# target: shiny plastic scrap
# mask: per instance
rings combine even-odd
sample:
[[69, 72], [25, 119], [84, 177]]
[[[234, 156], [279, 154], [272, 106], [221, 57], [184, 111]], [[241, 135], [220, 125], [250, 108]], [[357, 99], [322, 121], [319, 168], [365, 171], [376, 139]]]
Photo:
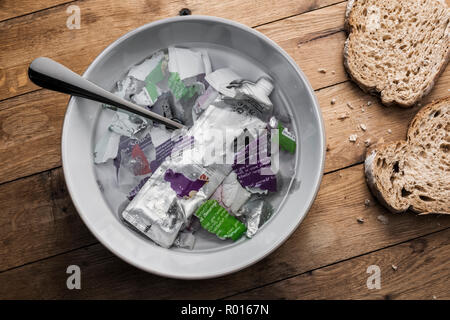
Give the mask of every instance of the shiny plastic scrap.
[[242, 217], [242, 221], [245, 223], [247, 230], [245, 235], [249, 238], [253, 237], [256, 233], [271, 216], [273, 213], [273, 208], [271, 204], [267, 200], [260, 196], [255, 195], [241, 207], [239, 213]]

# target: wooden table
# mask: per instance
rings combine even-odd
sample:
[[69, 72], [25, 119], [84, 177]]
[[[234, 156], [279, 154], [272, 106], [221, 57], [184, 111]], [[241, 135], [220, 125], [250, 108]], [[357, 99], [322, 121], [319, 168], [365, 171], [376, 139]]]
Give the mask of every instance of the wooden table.
[[[342, 52], [346, 35], [342, 28], [346, 2], [335, 0], [224, 1], [212, 0], [161, 1], [59, 0], [26, 1], [2, 0], [0, 4], [0, 234], [0, 298], [148, 298], [152, 299], [223, 298], [241, 299], [254, 298], [309, 299], [450, 299], [450, 216], [417, 216], [411, 213], [394, 215], [389, 213], [373, 199], [364, 181], [363, 166], [366, 139], [392, 141], [404, 138], [408, 124], [418, 109], [384, 108], [377, 99], [364, 93], [350, 81], [343, 67]], [[178, 15], [181, 8], [189, 8], [193, 14], [213, 15], [232, 19], [252, 27], [273, 39], [291, 55], [308, 77], [319, 99], [325, 123], [328, 146], [324, 176], [318, 197], [303, 223], [283, 245], [268, 257], [255, 265], [237, 273], [217, 279], [191, 282], [162, 278], [141, 271], [123, 262], [100, 244], [85, 227], [73, 206], [65, 186], [61, 165], [60, 143], [62, 122], [69, 97], [35, 87], [27, 78], [27, 66], [37, 56], [48, 56], [81, 73], [102, 50], [115, 39], [140, 25], [163, 18]], [[450, 72], [448, 67], [424, 102], [449, 95]], [[81, 267], [81, 290], [68, 290], [66, 286], [66, 268], [73, 264]], [[367, 289], [367, 268], [372, 265], [380, 266], [381, 274], [381, 289]], [[68, 29], [66, 25], [68, 7], [74, 5], [81, 9], [81, 29]], [[351, 118], [339, 121], [338, 116], [347, 111]], [[349, 142], [349, 135], [358, 133], [357, 143]], [[361, 131], [359, 124], [367, 125], [367, 131]], [[380, 216], [388, 218], [388, 223], [382, 223]], [[327, 69], [326, 73], [317, 72], [319, 68]], [[347, 107], [347, 102], [354, 106], [352, 110]], [[371, 205], [364, 205], [367, 198]]]

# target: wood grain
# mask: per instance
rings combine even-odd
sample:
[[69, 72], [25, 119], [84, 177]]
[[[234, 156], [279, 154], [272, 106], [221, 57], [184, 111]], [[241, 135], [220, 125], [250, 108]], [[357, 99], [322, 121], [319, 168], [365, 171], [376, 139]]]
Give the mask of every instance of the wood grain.
[[0, 185], [0, 206], [1, 210], [0, 221], [0, 271], [61, 253], [68, 249], [98, 242], [87, 229], [79, 217], [71, 201], [66, 188], [62, 171], [58, 169], [16, 181], [9, 184]]
[[[6, 251], [0, 257], [1, 269], [71, 250], [63, 254], [0, 273], [0, 298], [153, 298], [221, 298], [318, 268], [375, 250], [450, 227], [450, 217], [440, 216], [416, 216], [412, 214], [396, 215], [390, 214], [373, 200], [366, 186], [362, 173], [363, 166], [359, 165], [326, 175], [315, 203], [303, 222], [286, 243], [264, 260], [249, 268], [234, 274], [217, 279], [193, 282], [173, 280], [157, 277], [138, 270], [121, 261], [99, 244], [74, 250], [91, 242], [86, 230], [76, 227], [70, 237], [81, 239], [77, 241], [46, 241], [42, 244], [43, 239], [55, 237], [52, 229], [68, 230], [68, 226], [81, 224], [75, 216], [62, 212], [63, 207], [72, 208], [68, 196], [60, 196], [57, 205], [50, 201], [39, 200], [40, 213], [33, 213], [33, 198], [19, 194], [23, 183], [19, 181], [7, 184], [9, 191], [7, 195], [9, 210], [3, 215], [0, 233]], [[81, 266], [83, 277], [82, 290], [67, 291], [65, 270], [70, 263]], [[36, 214], [41, 217], [50, 216], [54, 219], [43, 219], [40, 226], [36, 227], [34, 221], [23, 218], [21, 228], [11, 233], [12, 228], [8, 223], [14, 216], [23, 217]], [[38, 233], [23, 247], [24, 236], [22, 230], [32, 229]], [[46, 192], [39, 192], [39, 199], [51, 199], [54, 188], [49, 188]], [[24, 179], [30, 191], [40, 179], [34, 177]], [[383, 224], [376, 218], [384, 214], [389, 220], [388, 224]], [[366, 198], [373, 202], [368, 208], [364, 204]], [[359, 216], [366, 220], [362, 225], [356, 221]], [[58, 177], [60, 168], [51, 173]], [[14, 253], [22, 246], [20, 253]]]
[[71, 5], [79, 5], [81, 12], [81, 28], [71, 30], [66, 27], [66, 6], [60, 6], [15, 19], [0, 23], [0, 33], [3, 37], [0, 47], [0, 100], [35, 90], [38, 88], [28, 80], [27, 73], [28, 64], [35, 58], [41, 56], [47, 56], [60, 62], [79, 73], [83, 72], [92, 60], [110, 43], [127, 32], [132, 30], [139, 26], [159, 19], [178, 15], [179, 10], [186, 7], [190, 9], [193, 14], [212, 15], [231, 19], [252, 26], [256, 26], [289, 16], [298, 14], [342, 1], [338, 0], [305, 0], [301, 1], [285, 0], [274, 2], [269, 0], [261, 1], [242, 1], [238, 0], [226, 1], [152, 1], [138, 0], [116, 1], [112, 4], [110, 0], [85, 0], [72, 2]]
[[[450, 299], [450, 263], [450, 229], [445, 230], [428, 236], [421, 237], [408, 242], [331, 266], [317, 270], [286, 280], [231, 297], [231, 299], [389, 299], [422, 299], [427, 300], [438, 299], [446, 300]], [[381, 273], [381, 289], [367, 289], [367, 279], [371, 274], [367, 274], [367, 268], [371, 265], [379, 266]], [[393, 265], [398, 269], [395, 271]]]
[[2, 0], [0, 3], [0, 21], [20, 16], [49, 8], [55, 6], [70, 2], [70, 0], [41, 0], [37, 1], [33, 0], [19, 0], [21, 1], [13, 0]]
[[61, 165], [61, 152], [60, 148], [62, 125], [67, 102], [69, 98], [67, 95], [52, 92], [45, 90], [40, 90], [27, 95], [13, 98], [6, 101], [0, 102], [0, 161], [2, 165], [0, 169], [0, 182], [10, 181], [14, 179], [50, 169]]
[[[384, 107], [378, 99], [362, 92], [353, 82], [346, 82], [316, 92], [320, 104], [325, 125], [328, 151], [325, 166], [325, 172], [335, 170], [364, 160], [367, 147], [364, 142], [369, 139], [372, 144], [382, 138], [385, 142], [389, 142], [406, 138], [407, 129], [410, 122], [421, 107], [417, 106], [409, 109], [404, 109], [392, 107]], [[450, 70], [448, 67], [439, 79], [431, 93], [422, 101], [423, 105], [439, 98], [447, 97], [450, 86]], [[350, 142], [348, 137], [353, 134], [357, 134], [357, 142]], [[343, 114], [347, 114], [350, 118], [339, 119]], [[361, 129], [361, 125], [366, 126], [366, 131]], [[332, 98], [336, 100], [335, 105], [331, 103]], [[347, 106], [349, 102], [353, 109]], [[371, 106], [367, 105], [370, 100]]]

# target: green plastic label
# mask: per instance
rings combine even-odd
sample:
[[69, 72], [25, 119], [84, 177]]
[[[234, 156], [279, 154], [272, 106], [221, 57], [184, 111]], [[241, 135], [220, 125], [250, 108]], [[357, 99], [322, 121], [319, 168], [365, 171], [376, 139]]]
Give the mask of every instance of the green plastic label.
[[279, 133], [279, 144], [281, 148], [291, 153], [295, 153], [296, 147], [296, 143], [295, 136], [280, 124], [278, 125]]
[[151, 82], [147, 82], [145, 87], [152, 101], [154, 102], [156, 101], [158, 97], [158, 93], [157, 88], [155, 84]]
[[229, 214], [218, 202], [217, 200], [210, 199], [201, 205], [195, 214], [200, 220], [202, 227], [208, 231], [215, 234], [219, 237], [224, 238], [230, 238], [234, 241], [238, 240], [244, 233], [247, 229], [246, 226], [234, 217]]
[[158, 91], [156, 85], [158, 83], [164, 79], [164, 74], [162, 69], [162, 65], [163, 61], [161, 60], [158, 64], [147, 76], [145, 80], [146, 85], [145, 86], [146, 89], [152, 101], [154, 102], [157, 100], [158, 96]]
[[189, 98], [191, 98], [196, 92], [196, 87], [194, 86], [186, 87], [184, 83], [181, 80], [178, 73], [176, 72], [171, 72], [168, 81], [168, 85], [172, 93], [176, 99], [177, 100], [178, 100], [184, 97]]
[[154, 84], [156, 84], [163, 80], [164, 79], [164, 75], [162, 69], [162, 65], [163, 61], [161, 60], [155, 68], [156, 69], [152, 70], [146, 78], [145, 80], [146, 82], [150, 82]]

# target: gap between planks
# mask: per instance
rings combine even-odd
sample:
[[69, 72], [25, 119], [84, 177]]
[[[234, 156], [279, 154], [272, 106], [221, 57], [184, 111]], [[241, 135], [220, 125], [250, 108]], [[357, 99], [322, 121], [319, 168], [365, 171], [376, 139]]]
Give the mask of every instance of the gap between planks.
[[[214, 281], [213, 285], [217, 282], [222, 284], [214, 287], [222, 287], [229, 282], [243, 291], [261, 284], [262, 278], [266, 283], [317, 268], [319, 266], [327, 265], [371, 251], [414, 238], [419, 234], [428, 234], [438, 229], [435, 225], [437, 217], [427, 217], [417, 218], [412, 215], [393, 215], [389, 217], [391, 221], [389, 226], [382, 226], [376, 219], [376, 215], [386, 211], [374, 202], [370, 208], [364, 208], [363, 203], [364, 199], [369, 196], [368, 191], [364, 188], [365, 184], [359, 173], [362, 166], [357, 167], [343, 170], [342, 174], [334, 173], [327, 175], [316, 200], [305, 220], [285, 244], [270, 255], [264, 261], [234, 275]], [[106, 249], [97, 243], [85, 247], [86, 252], [81, 249], [75, 248], [56, 254], [52, 259], [43, 257], [42, 261], [52, 261], [48, 268], [55, 268], [62, 261], [73, 261], [73, 256], [78, 257], [77, 263], [92, 263], [89, 251], [100, 251], [102, 256], [107, 255], [107, 265], [125, 269], [127, 276], [133, 279], [141, 277], [142, 273], [130, 266], [124, 267], [114, 255], [108, 254]], [[70, 201], [64, 189], [61, 195], [55, 196], [61, 200], [55, 204], [58, 210], [68, 205], [61, 202], [64, 198]], [[365, 215], [367, 226], [357, 224], [355, 219], [358, 214]], [[346, 228], [347, 235], [332, 235], [331, 227], [339, 229]], [[76, 224], [65, 222], [75, 234], [81, 223], [79, 217]], [[343, 200], [334, 196], [342, 190], [348, 195], [348, 200]], [[217, 298], [230, 295], [231, 287], [226, 287], [227, 292], [217, 292]], [[22, 268], [34, 268], [42, 263], [30, 262]], [[357, 242], [358, 248], [349, 247], [349, 243], [354, 243], [355, 236], [361, 240]], [[341, 248], [339, 255], [333, 255], [337, 242]], [[317, 238], [313, 241], [311, 236], [319, 234], [325, 235], [324, 239]], [[21, 268], [17, 267], [8, 271], [18, 273]], [[50, 186], [56, 187], [63, 182], [56, 183], [50, 182]], [[304, 241], [314, 243], [314, 245], [300, 245]], [[65, 227], [56, 228], [65, 235]], [[442, 228], [449, 228], [444, 218]], [[178, 282], [174, 285], [183, 289], [183, 284]], [[47, 230], [47, 226], [41, 225], [38, 229]], [[305, 262], [306, 255], [310, 257], [311, 262]], [[254, 277], [263, 271], [264, 277]], [[289, 255], [292, 250], [298, 253], [293, 256]], [[39, 217], [46, 214], [41, 210]], [[363, 233], [367, 241], [360, 237]], [[62, 181], [62, 173], [58, 170], [60, 177]], [[96, 273], [98, 269], [88, 271]], [[165, 280], [158, 278], [158, 283]], [[39, 206], [46, 205], [43, 201]], [[31, 219], [33, 215], [26, 215]], [[330, 245], [330, 249], [323, 248]], [[59, 224], [55, 222], [55, 228]], [[15, 251], [14, 246], [10, 249]], [[437, 226], [442, 227], [438, 222]], [[33, 244], [29, 243], [26, 247]]]
[[234, 294], [220, 298], [221, 299], [234, 299], [237, 297], [254, 291], [280, 283], [284, 281], [293, 279], [307, 274], [311, 274], [312, 272], [324, 269], [343, 263], [347, 262], [351, 260], [369, 256], [375, 253], [386, 250], [408, 243], [412, 242], [416, 240], [430, 237], [432, 235], [442, 234], [449, 230], [450, 228], [444, 228], [444, 229], [436, 231], [403, 241], [393, 244], [371, 251], [364, 253], [332, 263], [313, 269], [294, 275], [269, 283], [264, 284], [260, 286], [250, 289]]

